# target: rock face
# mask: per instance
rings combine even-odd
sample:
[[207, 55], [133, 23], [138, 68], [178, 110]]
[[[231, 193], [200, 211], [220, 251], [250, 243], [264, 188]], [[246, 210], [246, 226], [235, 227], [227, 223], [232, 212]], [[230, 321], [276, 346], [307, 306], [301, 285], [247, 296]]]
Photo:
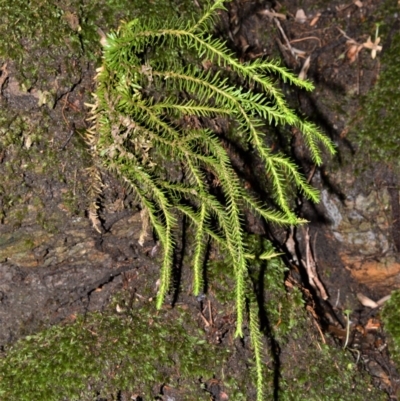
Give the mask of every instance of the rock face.
[[382, 290], [399, 288], [400, 282], [400, 265], [396, 259], [396, 249], [392, 232], [390, 198], [387, 187], [380, 191], [373, 190], [366, 196], [359, 194], [354, 200], [346, 202], [344, 212], [346, 217], [334, 233], [345, 248], [341, 255], [342, 260], [350, 269], [353, 276], [360, 282]]
[[[349, 165], [329, 174], [329, 178], [316, 174], [313, 181], [315, 185], [321, 187], [321, 202], [317, 205], [304, 204], [302, 210], [305, 217], [310, 221], [309, 236], [310, 244], [319, 274], [328, 292], [330, 304], [341, 309], [351, 308], [352, 310], [359, 309], [361, 306], [355, 295], [360, 292], [376, 300], [388, 295], [394, 290], [400, 288], [400, 264], [397, 245], [398, 233], [397, 223], [398, 219], [398, 190], [391, 171], [384, 167], [378, 165], [357, 176], [354, 165]], [[306, 251], [305, 242], [307, 238], [302, 230], [297, 230], [296, 237], [303, 255]]]
[[116, 288], [122, 288], [124, 277], [128, 274], [138, 277], [138, 268], [144, 268], [147, 272], [142, 275], [147, 277], [150, 267], [154, 267], [151, 261], [143, 255], [143, 248], [137, 250], [137, 242], [141, 227], [139, 214], [121, 214], [110, 219], [115, 221], [107, 233], [100, 235], [91, 227], [89, 221], [84, 218], [74, 218], [62, 233], [51, 234], [36, 227], [25, 227], [3, 236], [0, 246], [0, 344], [6, 344], [44, 325], [56, 323], [74, 314], [95, 310], [100, 310], [107, 305]]

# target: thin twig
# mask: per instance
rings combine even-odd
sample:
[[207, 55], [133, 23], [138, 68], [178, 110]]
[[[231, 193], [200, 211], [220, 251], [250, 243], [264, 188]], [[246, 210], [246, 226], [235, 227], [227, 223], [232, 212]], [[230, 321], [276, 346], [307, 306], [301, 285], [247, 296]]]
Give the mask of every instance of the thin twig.
[[308, 226], [305, 230], [306, 254], [306, 259], [305, 266], [309, 280], [310, 284], [317, 289], [320, 293], [321, 298], [324, 300], [328, 299], [328, 295], [323, 285], [318, 276], [316, 269], [316, 263], [311, 251], [310, 242], [309, 230]]
[[321, 40], [317, 37], [313, 36], [309, 36], [309, 37], [300, 38], [296, 39], [290, 41], [291, 45], [292, 43], [296, 43], [306, 40], [317, 40], [319, 43], [320, 47], [322, 47]]
[[293, 57], [297, 58], [296, 54], [293, 49], [279, 21], [277, 18], [274, 18], [274, 20], [284, 39], [288, 48], [293, 56]]
[[69, 135], [67, 139], [63, 145], [59, 148], [59, 151], [61, 151], [65, 149], [72, 137], [75, 132], [74, 126], [70, 131]]
[[[313, 319], [315, 326], [316, 324], [317, 330], [318, 330], [321, 337], [323, 343], [326, 344], [326, 341], [322, 331], [318, 323], [315, 319], [315, 318]], [[318, 343], [317, 341], [317, 343], [319, 347], [320, 348], [319, 344]]]

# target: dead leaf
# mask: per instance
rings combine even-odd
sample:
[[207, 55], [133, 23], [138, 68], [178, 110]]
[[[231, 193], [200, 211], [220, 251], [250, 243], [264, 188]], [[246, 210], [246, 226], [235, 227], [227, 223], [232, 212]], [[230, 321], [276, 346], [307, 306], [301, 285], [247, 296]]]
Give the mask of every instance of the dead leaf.
[[229, 399], [229, 397], [225, 392], [221, 391], [219, 394], [219, 397], [221, 401], [225, 401]]
[[2, 90], [2, 89], [5, 82], [8, 77], [7, 64], [8, 63], [4, 63], [0, 69], [0, 95]]
[[89, 219], [92, 224], [93, 228], [99, 233], [101, 234], [102, 233], [101, 228], [101, 222], [98, 216], [98, 215], [97, 211], [98, 207], [95, 203], [92, 203], [90, 206], [88, 213], [88, 215]]
[[292, 54], [296, 55], [298, 57], [304, 58], [306, 54], [306, 52], [302, 50], [296, 48], [292, 46], [291, 47]]
[[365, 326], [365, 328], [367, 331], [371, 331], [378, 330], [381, 326], [379, 320], [372, 318], [370, 318]]
[[140, 214], [142, 225], [138, 241], [138, 244], [143, 247], [144, 244], [149, 234], [149, 228], [150, 222], [149, 213], [147, 209], [143, 208]]
[[[100, 37], [100, 43], [104, 48], [107, 44], [107, 37], [103, 30], [101, 28], [97, 28], [97, 32]], [[100, 73], [103, 68], [104, 67], [101, 67], [95, 70], [99, 73]], [[96, 79], [96, 78], [97, 77], [93, 78]]]
[[346, 54], [348, 59], [349, 59], [349, 62], [352, 63], [356, 60], [360, 51], [363, 47], [364, 46], [357, 43], [354, 41], [348, 41], [347, 44], [349, 47]]
[[213, 64], [212, 65], [212, 61], [208, 59], [206, 59], [202, 61], [202, 65], [204, 70], [207, 71], [211, 69]]
[[311, 27], [315, 25], [318, 21], [321, 15], [321, 13], [317, 13], [313, 19], [311, 20], [310, 25]]
[[24, 144], [26, 149], [30, 149], [31, 146], [33, 142], [32, 140], [32, 136], [31, 135], [27, 135], [29, 136], [25, 137], [25, 142]]
[[356, 295], [361, 304], [366, 307], [374, 309], [378, 307], [379, 306], [377, 303], [361, 293], [357, 293]]
[[386, 296], [385, 296], [377, 301], [376, 303], [380, 306], [381, 306], [387, 301], [391, 298], [391, 294], [390, 294]]

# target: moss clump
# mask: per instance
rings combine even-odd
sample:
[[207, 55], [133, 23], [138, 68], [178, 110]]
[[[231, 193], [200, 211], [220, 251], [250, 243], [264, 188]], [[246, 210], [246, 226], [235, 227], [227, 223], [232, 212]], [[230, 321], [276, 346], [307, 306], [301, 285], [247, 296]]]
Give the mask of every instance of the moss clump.
[[18, 77], [28, 90], [38, 79], [42, 80], [59, 75], [60, 63], [71, 68], [74, 60], [82, 54], [79, 32], [70, 28], [63, 9], [52, 2], [44, 2], [36, 0], [30, 2], [22, 1], [12, 1], [0, 0], [0, 6], [2, 13], [2, 21], [0, 25], [0, 35], [9, 39], [1, 42], [0, 47], [0, 55], [5, 58], [14, 60], [17, 64], [18, 70]]
[[56, 326], [18, 342], [7, 351], [7, 357], [0, 361], [0, 392], [2, 400], [34, 401], [38, 400], [57, 401], [61, 399], [76, 400], [92, 400], [97, 395], [116, 398], [119, 390], [129, 390], [148, 399], [157, 395], [157, 390], [164, 384], [183, 390], [188, 394], [186, 399], [208, 399], [207, 393], [202, 390], [200, 380], [212, 378], [214, 374], [221, 376], [223, 367], [230, 355], [230, 350], [206, 344], [201, 334], [189, 334], [184, 328], [191, 317], [181, 310], [175, 319], [170, 319], [167, 312], [156, 315], [150, 306], [126, 315], [104, 314], [95, 313], [79, 318], [72, 324]]
[[[118, 315], [111, 311], [89, 314], [71, 323], [53, 327], [21, 340], [6, 350], [6, 356], [0, 360], [0, 399], [5, 400], [31, 401], [92, 400], [104, 397], [108, 400], [116, 400], [120, 391], [132, 392], [147, 401], [157, 397], [163, 384], [179, 391], [179, 400], [209, 400], [210, 395], [204, 389], [206, 381], [214, 377], [222, 380], [224, 391], [232, 399], [239, 401], [255, 399], [255, 389], [253, 385], [257, 373], [248, 348], [243, 346], [250, 338], [246, 335], [243, 341], [226, 341], [219, 345], [209, 343], [205, 338], [204, 331], [198, 329], [191, 313], [183, 308], [156, 312], [152, 304], [143, 304], [135, 307], [131, 312]], [[384, 394], [371, 386], [368, 376], [355, 364], [351, 354], [322, 343], [311, 319], [302, 306], [292, 302], [292, 294], [287, 293], [281, 280], [280, 291], [277, 285], [266, 304], [271, 329], [263, 339], [264, 345], [262, 360], [266, 367], [263, 382], [265, 399], [273, 399], [274, 394], [284, 401], [302, 400], [317, 401], [334, 400], [359, 401], [369, 399], [378, 401], [386, 399]], [[272, 337], [280, 350], [279, 358], [274, 360], [268, 345]], [[278, 318], [272, 308], [281, 301]], [[213, 283], [209, 285], [212, 291], [222, 291]], [[289, 323], [295, 313], [296, 318], [294, 326]], [[226, 306], [232, 310], [233, 300]], [[124, 294], [118, 296], [122, 305]]]
[[362, 363], [356, 364], [354, 356], [349, 352], [336, 347], [328, 337], [327, 344], [323, 343], [319, 334], [312, 328], [315, 324], [312, 317], [303, 315], [297, 323], [296, 332], [292, 332], [286, 347], [282, 351], [282, 359], [287, 361], [282, 364], [282, 371], [281, 390], [279, 400], [284, 401], [363, 401], [367, 400], [382, 401], [387, 400], [387, 394], [374, 387], [368, 374], [364, 369]]
[[385, 331], [389, 334], [390, 338], [390, 349], [391, 355], [396, 364], [400, 369], [400, 325], [399, 321], [400, 307], [400, 291], [398, 290], [392, 293], [390, 299], [386, 303], [382, 312], [382, 318], [384, 325]]

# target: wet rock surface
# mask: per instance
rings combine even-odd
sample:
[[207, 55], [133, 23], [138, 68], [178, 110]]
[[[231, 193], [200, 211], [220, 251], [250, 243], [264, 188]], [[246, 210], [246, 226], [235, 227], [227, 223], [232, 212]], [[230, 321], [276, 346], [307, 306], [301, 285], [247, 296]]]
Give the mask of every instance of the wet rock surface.
[[[322, 193], [322, 203], [334, 238], [333, 245], [338, 252], [344, 266], [358, 282], [367, 286], [375, 296], [383, 296], [388, 294], [393, 290], [399, 288], [400, 282], [398, 252], [398, 241], [397, 228], [399, 201], [398, 196], [398, 187], [393, 180], [388, 180], [393, 174], [382, 166], [375, 175], [369, 175], [369, 181], [362, 177], [355, 177], [351, 171], [346, 172], [342, 171], [332, 177], [340, 184], [340, 195], [332, 193], [330, 197], [325, 189]], [[363, 188], [360, 183], [364, 184]]]
[[[117, 289], [122, 289], [124, 274], [138, 275], [141, 269], [154, 269], [153, 262], [143, 254], [143, 248], [138, 249], [137, 241], [141, 226], [139, 214], [134, 214], [124, 214], [110, 227], [110, 231], [101, 236], [94, 232], [87, 219], [77, 218], [60, 234], [52, 235], [35, 228], [16, 231], [9, 235], [3, 235], [0, 250], [2, 261], [0, 265], [0, 318], [1, 324], [0, 341], [3, 345], [14, 341], [21, 336], [48, 325], [57, 323], [71, 315], [102, 309], [106, 306]], [[29, 251], [22, 249], [28, 244], [31, 249]]]

